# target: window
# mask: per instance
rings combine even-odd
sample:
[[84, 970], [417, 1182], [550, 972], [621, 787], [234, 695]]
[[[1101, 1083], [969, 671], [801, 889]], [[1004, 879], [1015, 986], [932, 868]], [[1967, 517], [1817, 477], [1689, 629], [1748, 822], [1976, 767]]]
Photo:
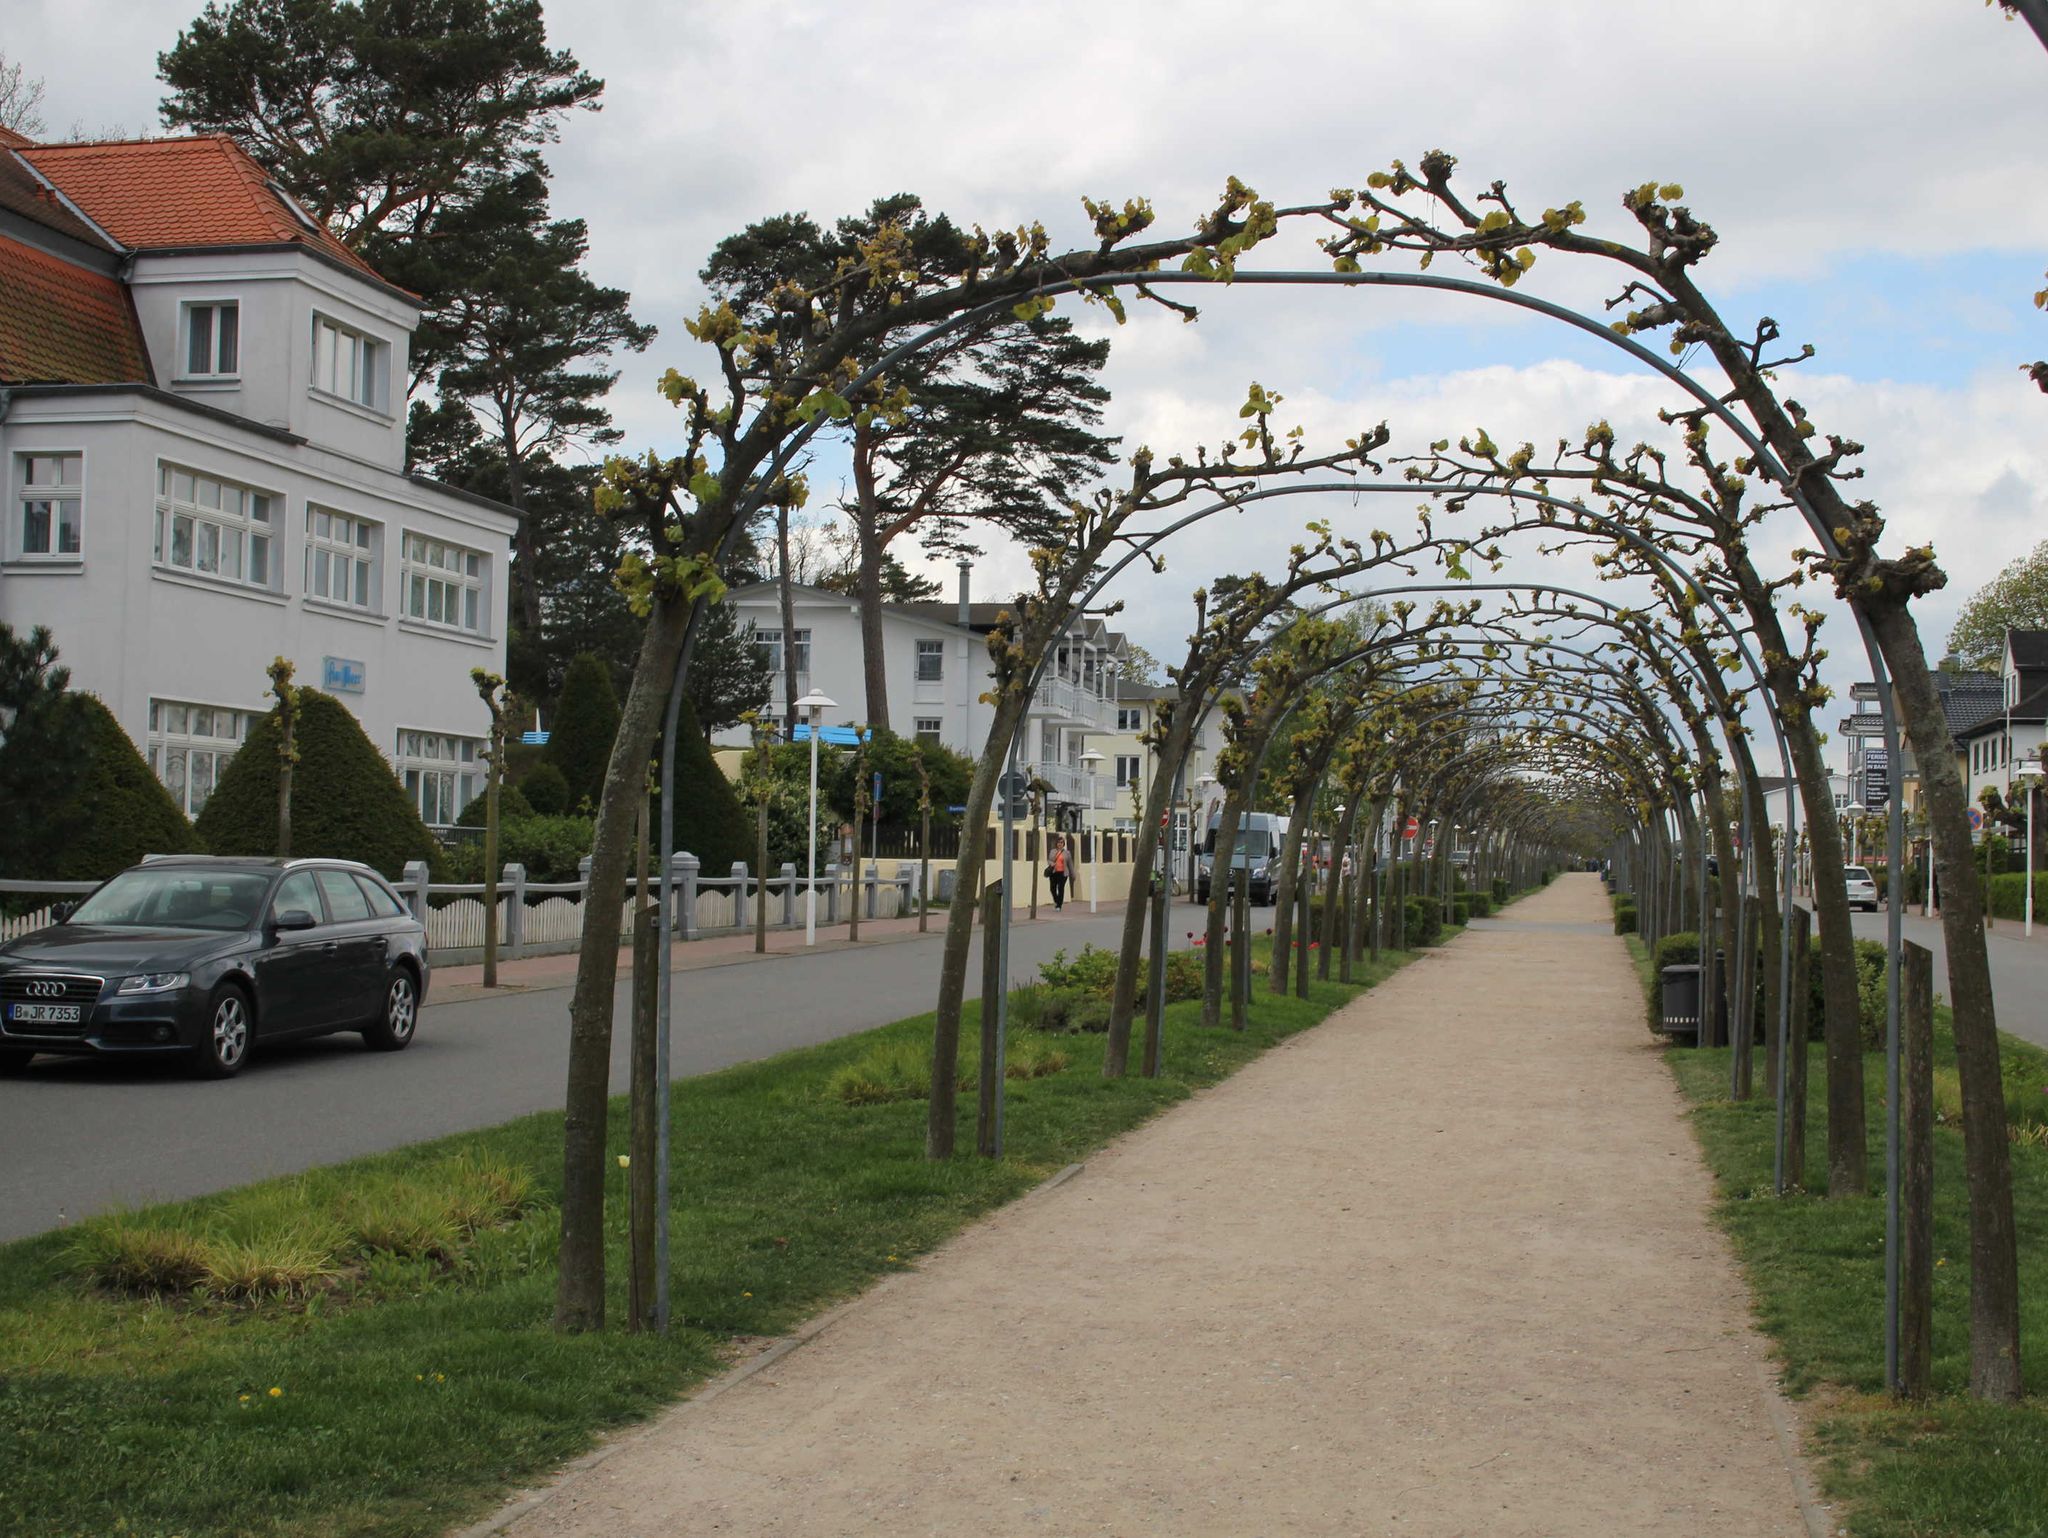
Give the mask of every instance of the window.
[[1115, 759], [1116, 771], [1116, 784], [1120, 789], [1140, 782], [1142, 759], [1140, 755], [1117, 755]]
[[289, 873], [279, 885], [271, 905], [271, 915], [274, 919], [288, 912], [299, 911], [309, 914], [318, 923], [324, 918], [313, 872], [301, 870]]
[[275, 584], [272, 556], [278, 497], [169, 463], [160, 463], [153, 557], [158, 565], [256, 587], [270, 588]]
[[[781, 677], [784, 665], [782, 649], [783, 633], [780, 628], [766, 629], [756, 626], [753, 631], [753, 642], [764, 666], [777, 678]], [[800, 674], [808, 674], [810, 667], [811, 631], [806, 628], [793, 631], [793, 642], [795, 669]]]
[[20, 487], [19, 513], [20, 553], [25, 557], [60, 558], [80, 556], [82, 547], [82, 454], [21, 454], [15, 459]]
[[188, 817], [198, 816], [227, 766], [247, 736], [252, 714], [234, 709], [172, 701], [152, 700], [149, 707], [147, 749], [150, 766]]
[[326, 900], [329, 915], [334, 922], [341, 923], [362, 921], [371, 918], [370, 906], [361, 889], [347, 870], [323, 869], [316, 873], [319, 886]]
[[914, 719], [914, 734], [917, 742], [938, 745], [942, 743], [943, 729], [943, 719], [934, 717], [919, 717]]
[[313, 318], [314, 363], [313, 388], [374, 410], [383, 410], [388, 398], [385, 382], [389, 345], [316, 313]]
[[1145, 728], [1145, 710], [1143, 706], [1119, 706], [1117, 710], [1117, 731], [1122, 732], [1139, 732]]
[[944, 641], [935, 639], [919, 639], [916, 644], [916, 681], [921, 682], [940, 682], [944, 675]]
[[407, 910], [392, 893], [379, 882], [367, 876], [357, 874], [353, 877], [361, 889], [373, 916], [381, 918], [395, 918], [405, 916]]
[[439, 828], [451, 826], [477, 793], [481, 775], [480, 740], [405, 729], [398, 736], [398, 764], [400, 780], [425, 824]]
[[483, 634], [483, 593], [485, 558], [480, 553], [408, 532], [403, 541], [402, 614], [413, 620]]
[[305, 596], [364, 610], [377, 609], [379, 596], [377, 573], [378, 526], [368, 521], [308, 505], [306, 520], [307, 527]]
[[237, 302], [230, 301], [187, 305], [185, 309], [186, 335], [185, 378], [216, 378], [237, 376], [239, 371], [239, 316]]

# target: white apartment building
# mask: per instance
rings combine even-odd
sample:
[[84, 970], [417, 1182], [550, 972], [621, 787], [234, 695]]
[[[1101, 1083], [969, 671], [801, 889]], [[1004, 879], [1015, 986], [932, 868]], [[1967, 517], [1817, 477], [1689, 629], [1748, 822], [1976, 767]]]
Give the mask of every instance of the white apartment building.
[[0, 527], [0, 619], [19, 631], [47, 625], [76, 688], [100, 696], [189, 814], [196, 814], [266, 700], [266, 666], [280, 654], [296, 663], [298, 682], [335, 694], [358, 716], [431, 826], [447, 826], [481, 785], [479, 754], [488, 719], [469, 672], [504, 669], [511, 510], [404, 471], [408, 347], [420, 309], [311, 219], [226, 138], [45, 145], [0, 133], [0, 471], [6, 475], [4, 527]]
[[[1133, 832], [1156, 766], [1155, 751], [1140, 741], [1140, 734], [1150, 729], [1157, 700], [1178, 698], [1177, 686], [1139, 684], [1125, 680], [1119, 685], [1112, 730], [1095, 740], [1095, 749], [1106, 756], [1100, 771], [1115, 783], [1114, 797], [1100, 825], [1120, 832]], [[1221, 707], [1212, 703], [1197, 722], [1191, 742], [1186, 773], [1186, 802], [1194, 808], [1195, 827], [1206, 828], [1209, 817], [1219, 813], [1226, 793], [1213, 774], [1216, 757], [1225, 744]], [[1177, 819], [1173, 842], [1176, 849], [1183, 848], [1184, 832]]]
[[2048, 741], [2048, 630], [2008, 629], [1999, 677], [1999, 693], [1982, 719], [1955, 734], [1962, 755], [1970, 803], [1974, 809], [1984, 789], [1995, 789], [2005, 802], [2024, 802], [2024, 792], [2016, 794], [2016, 780], [2040, 775], [2044, 741]]
[[[994, 710], [979, 697], [994, 687], [986, 637], [1008, 605], [971, 602], [964, 570], [959, 601], [885, 605], [882, 625], [891, 730], [932, 741], [978, 760], [985, 748]], [[1081, 760], [1092, 739], [1110, 729], [1115, 713], [1116, 680], [1127, 655], [1125, 639], [1095, 615], [1079, 618], [1058, 648], [1027, 715], [1021, 732], [1020, 765], [1050, 784], [1049, 811], [1063, 827], [1094, 825], [1088, 809], [1112, 806], [1115, 789], [1106, 771], [1091, 777]], [[816, 688], [835, 702], [823, 724], [864, 723], [866, 697], [862, 639], [857, 605], [849, 595], [798, 585], [793, 592], [796, 691], [799, 698]], [[735, 589], [727, 596], [772, 671], [774, 692], [767, 712], [779, 719], [784, 711], [783, 631], [779, 586], [771, 582]], [[718, 747], [744, 746], [748, 735], [743, 726], [718, 735]]]

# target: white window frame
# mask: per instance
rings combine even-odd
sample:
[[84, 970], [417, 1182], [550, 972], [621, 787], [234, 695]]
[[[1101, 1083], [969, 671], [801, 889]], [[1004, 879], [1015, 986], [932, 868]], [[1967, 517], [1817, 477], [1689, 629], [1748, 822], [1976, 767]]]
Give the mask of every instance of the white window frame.
[[[245, 742], [257, 712], [231, 706], [152, 698], [148, 707], [146, 745], [148, 765], [188, 818], [197, 818], [229, 763]], [[208, 731], [196, 731], [195, 711], [209, 713]], [[219, 716], [229, 716], [229, 732], [219, 731]], [[206, 765], [203, 775], [197, 771], [200, 764]]]
[[[8, 538], [14, 555], [23, 561], [71, 564], [83, 562], [83, 517], [85, 501], [85, 454], [81, 449], [53, 448], [20, 450], [12, 458], [13, 499]], [[75, 481], [31, 482], [29, 478], [36, 462], [68, 462], [75, 466]], [[27, 539], [30, 504], [47, 504], [46, 549], [32, 550]], [[70, 511], [69, 526], [77, 547], [71, 550], [63, 549], [66, 507]], [[49, 495], [31, 494], [32, 486], [39, 492], [47, 486]]]
[[305, 522], [305, 564], [302, 593], [307, 601], [373, 614], [380, 614], [383, 525], [377, 521], [308, 501]]
[[315, 394], [382, 415], [389, 415], [391, 342], [317, 310], [312, 315], [312, 389]]
[[[277, 592], [281, 581], [279, 516], [286, 504], [283, 495], [161, 458], [157, 461], [153, 561], [156, 568], [214, 582], [266, 592]], [[184, 526], [186, 560], [178, 561], [180, 526]], [[260, 559], [262, 577], [249, 575]]]
[[[177, 378], [184, 381], [203, 382], [235, 381], [240, 378], [241, 341], [238, 296], [189, 301], [180, 306], [179, 358], [181, 365]], [[194, 349], [198, 340], [197, 323], [203, 313], [207, 318], [207, 367], [193, 368]], [[232, 357], [223, 358], [221, 316], [224, 312], [234, 315]]]
[[397, 732], [395, 763], [398, 778], [415, 810], [429, 828], [442, 829], [453, 826], [481, 788], [484, 767], [482, 739], [426, 729], [401, 727]]
[[939, 745], [943, 745], [944, 717], [914, 717], [913, 722], [913, 740]]
[[1143, 755], [1130, 755], [1118, 754], [1114, 759], [1117, 789], [1128, 788], [1141, 783], [1143, 772]]
[[[779, 681], [782, 677], [784, 665], [783, 646], [784, 633], [780, 626], [768, 627], [754, 625], [750, 627], [753, 644], [765, 654], [764, 663], [772, 675]], [[809, 675], [810, 665], [811, 632], [809, 628], [798, 628], [792, 631], [796, 660], [796, 670], [800, 677]]]
[[[490, 557], [484, 552], [414, 530], [402, 532], [398, 613], [406, 622], [462, 634], [488, 638]], [[436, 594], [441, 598], [442, 618], [433, 618]]]
[[944, 679], [944, 660], [946, 644], [942, 639], [918, 638], [915, 644], [915, 681], [919, 683], [942, 683]]
[[1117, 731], [1135, 733], [1143, 730], [1145, 725], [1145, 711], [1142, 705], [1118, 705], [1117, 710]]

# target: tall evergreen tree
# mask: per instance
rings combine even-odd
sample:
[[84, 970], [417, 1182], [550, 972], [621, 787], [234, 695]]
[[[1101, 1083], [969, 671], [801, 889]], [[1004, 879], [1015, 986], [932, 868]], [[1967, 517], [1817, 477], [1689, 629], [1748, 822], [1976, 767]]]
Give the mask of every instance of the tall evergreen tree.
[[83, 773], [91, 757], [87, 723], [82, 716], [65, 708], [69, 670], [57, 664], [58, 652], [48, 628], [38, 627], [25, 637], [0, 622], [0, 873], [34, 879], [49, 854], [50, 811]]
[[551, 725], [546, 759], [560, 770], [569, 787], [569, 805], [573, 810], [587, 800], [594, 808], [601, 799], [604, 779], [621, 715], [610, 666], [598, 655], [587, 653], [577, 656], [569, 666]]
[[[853, 465], [849, 495], [840, 505], [853, 530], [853, 587], [862, 619], [866, 719], [886, 728], [890, 721], [880, 613], [888, 600], [891, 547], [914, 536], [927, 553], [978, 555], [980, 531], [995, 528], [1030, 547], [1063, 540], [1060, 498], [1078, 490], [1111, 461], [1116, 440], [1096, 433], [1109, 394], [1096, 378], [1108, 359], [1109, 343], [1080, 339], [1063, 318], [1004, 321], [879, 382], [844, 423]], [[862, 216], [839, 220], [829, 235], [805, 214], [780, 214], [720, 243], [701, 275], [715, 297], [731, 305], [748, 326], [773, 331], [778, 283], [821, 286], [879, 237], [891, 238], [904, 265], [941, 273], [958, 264], [966, 246], [961, 233], [944, 215], [929, 216], [915, 194], [878, 198]]]

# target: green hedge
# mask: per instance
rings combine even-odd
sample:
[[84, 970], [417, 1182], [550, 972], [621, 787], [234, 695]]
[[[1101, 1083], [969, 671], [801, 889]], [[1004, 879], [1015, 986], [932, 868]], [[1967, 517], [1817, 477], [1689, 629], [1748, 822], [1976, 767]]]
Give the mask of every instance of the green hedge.
[[1494, 899], [1486, 893], [1475, 892], [1468, 895], [1467, 904], [1471, 916], [1481, 918], [1490, 916], [1494, 905]]
[[1454, 898], [1452, 906], [1452, 921], [1454, 925], [1461, 927], [1469, 923], [1471, 916], [1470, 899], [1463, 897]]
[[[530, 813], [516, 818], [501, 817], [498, 854], [500, 867], [514, 862], [525, 867], [528, 879], [537, 882], [572, 882], [579, 878], [580, 860], [591, 852], [594, 836], [594, 820], [579, 816], [541, 816]], [[446, 856], [446, 879], [457, 882], [475, 882], [484, 879], [484, 842], [479, 838], [465, 842]]]
[[1404, 904], [1404, 949], [1432, 946], [1439, 943], [1442, 935], [1443, 923], [1440, 905], [1434, 898], [1408, 897]]
[[[531, 805], [518, 786], [506, 785], [501, 787], [499, 816], [501, 826], [538, 815], [537, 809]], [[456, 826], [468, 828], [483, 828], [487, 825], [488, 795], [480, 791], [457, 818]]]
[[[2025, 918], [2026, 875], [2022, 873], [1995, 876], [1990, 881], [1989, 907], [1993, 917], [2018, 921]], [[2034, 906], [2037, 920], [2048, 919], [2048, 871], [2037, 871], [2034, 877]]]
[[[411, 859], [437, 863], [441, 850], [382, 756], [351, 712], [335, 697], [309, 689], [301, 689], [296, 740], [298, 755], [293, 788], [293, 855], [358, 859], [394, 880]], [[196, 824], [197, 835], [213, 853], [227, 855], [273, 855], [277, 849], [278, 724], [275, 710], [256, 719], [244, 744], [222, 776]]]
[[1491, 899], [1494, 905], [1505, 906], [1511, 897], [1510, 883], [1506, 877], [1494, 877], [1491, 883]]
[[1612, 897], [1613, 915], [1613, 932], [1619, 936], [1639, 931], [1636, 903], [1633, 895], [1623, 894]]

